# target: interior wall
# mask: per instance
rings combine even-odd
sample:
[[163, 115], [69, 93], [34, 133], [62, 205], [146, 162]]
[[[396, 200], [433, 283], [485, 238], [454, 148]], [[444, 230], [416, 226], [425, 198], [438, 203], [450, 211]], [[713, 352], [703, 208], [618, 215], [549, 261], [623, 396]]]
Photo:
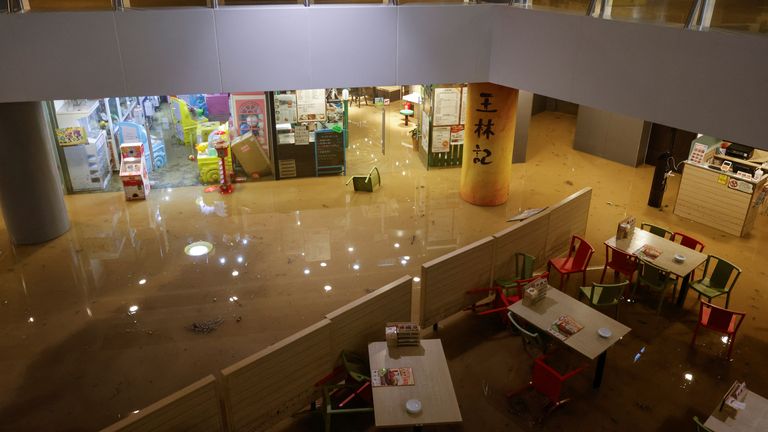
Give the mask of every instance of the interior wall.
[[648, 131], [643, 120], [592, 108], [583, 105], [579, 107], [574, 142], [574, 149], [588, 153], [631, 166], [638, 166], [644, 158], [647, 145]]

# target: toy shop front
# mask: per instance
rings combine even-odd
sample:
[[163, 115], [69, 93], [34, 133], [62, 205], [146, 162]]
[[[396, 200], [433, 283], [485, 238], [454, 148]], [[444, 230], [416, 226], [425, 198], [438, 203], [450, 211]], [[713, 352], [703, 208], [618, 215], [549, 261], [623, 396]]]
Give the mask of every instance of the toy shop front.
[[97, 99], [57, 100], [49, 103], [65, 185], [70, 193], [107, 191], [112, 192], [124, 191], [127, 200], [144, 199], [152, 189], [202, 185], [227, 193], [235, 183], [328, 175], [345, 175], [347, 170], [348, 116], [349, 89], [313, 89], [307, 90], [264, 92], [121, 97]]

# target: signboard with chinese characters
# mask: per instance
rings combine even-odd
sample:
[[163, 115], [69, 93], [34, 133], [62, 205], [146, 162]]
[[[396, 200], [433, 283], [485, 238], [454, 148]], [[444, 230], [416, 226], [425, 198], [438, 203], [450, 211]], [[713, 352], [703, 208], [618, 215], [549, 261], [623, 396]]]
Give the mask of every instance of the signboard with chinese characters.
[[464, 135], [463, 157], [460, 187], [460, 194], [465, 201], [478, 205], [498, 205], [506, 202], [509, 194], [509, 185], [511, 178], [512, 159], [518, 90], [490, 83], [469, 84], [467, 100], [467, 114]]

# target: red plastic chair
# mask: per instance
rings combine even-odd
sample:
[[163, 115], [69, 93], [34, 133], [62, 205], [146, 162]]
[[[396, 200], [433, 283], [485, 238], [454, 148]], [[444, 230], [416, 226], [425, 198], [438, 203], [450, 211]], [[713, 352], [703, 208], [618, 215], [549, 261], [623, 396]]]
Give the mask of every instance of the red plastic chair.
[[600, 279], [600, 283], [603, 283], [608, 268], [612, 269], [616, 272], [625, 276], [631, 285], [638, 266], [638, 261], [635, 256], [622, 251], [616, 248], [606, 245], [606, 262]]
[[594, 248], [584, 239], [577, 235], [573, 235], [571, 240], [567, 257], [552, 258], [548, 261], [547, 268], [548, 273], [553, 265], [560, 274], [560, 290], [564, 289], [563, 282], [567, 283], [570, 274], [575, 273], [582, 273], [582, 286], [586, 284], [586, 270], [590, 260], [594, 252]]
[[691, 342], [691, 348], [695, 345], [698, 330], [701, 326], [728, 336], [728, 350], [727, 357], [730, 361], [735, 337], [738, 330], [746, 315], [745, 313], [730, 310], [713, 305], [701, 300], [700, 307], [699, 318], [693, 334]]
[[[520, 389], [509, 393], [506, 397], [512, 397], [521, 393], [532, 389], [546, 397], [548, 402], [544, 410], [546, 415], [570, 401], [570, 398], [562, 398], [562, 392], [565, 382], [586, 369], [586, 365], [581, 366], [567, 373], [562, 374], [550, 366], [544, 361], [550, 356], [544, 355], [534, 359], [531, 381], [524, 387]], [[543, 420], [543, 416], [538, 420]]]
[[[690, 249], [700, 252], [703, 252], [705, 245], [701, 242], [694, 238], [680, 232], [674, 232], [671, 237], [670, 240]], [[695, 280], [695, 270], [690, 273], [690, 280]]]
[[508, 324], [507, 315], [508, 307], [513, 304], [519, 301], [523, 298], [523, 290], [526, 284], [541, 278], [547, 279], [549, 275], [548, 271], [530, 278], [515, 280], [513, 287], [506, 287], [495, 283], [492, 288], [478, 288], [467, 291], [468, 294], [479, 293], [486, 293], [493, 294], [493, 297], [488, 301], [480, 303], [476, 302], [464, 310], [471, 310], [478, 315], [497, 315], [506, 326]]

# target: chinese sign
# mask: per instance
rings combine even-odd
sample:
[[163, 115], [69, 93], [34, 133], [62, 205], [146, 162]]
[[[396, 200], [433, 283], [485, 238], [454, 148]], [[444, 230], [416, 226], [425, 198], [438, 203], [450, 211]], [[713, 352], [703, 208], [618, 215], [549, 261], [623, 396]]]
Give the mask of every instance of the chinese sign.
[[509, 192], [509, 185], [511, 178], [512, 159], [518, 90], [490, 83], [469, 84], [465, 106], [466, 120], [464, 131], [464, 144], [460, 192], [463, 199], [475, 205], [498, 205], [506, 202]]

